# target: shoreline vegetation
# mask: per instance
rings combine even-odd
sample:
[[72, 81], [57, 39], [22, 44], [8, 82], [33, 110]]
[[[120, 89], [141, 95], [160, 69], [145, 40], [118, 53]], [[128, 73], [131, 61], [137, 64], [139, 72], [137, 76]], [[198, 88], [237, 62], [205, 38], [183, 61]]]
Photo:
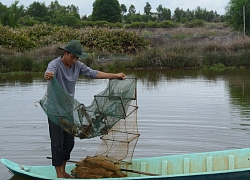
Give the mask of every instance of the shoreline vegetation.
[[83, 61], [84, 63], [94, 69], [100, 70], [104, 70], [109, 72], [131, 70], [132, 69], [151, 69], [186, 68], [223, 70], [233, 68], [245, 68], [250, 67], [250, 38], [242, 33], [234, 31], [223, 23], [209, 23], [202, 27], [189, 28], [185, 27], [163, 28], [133, 28], [129, 29], [117, 28], [100, 28], [94, 27], [90, 28], [78, 29], [48, 25], [43, 23], [32, 27], [13, 29], [6, 27], [0, 25], [0, 32], [2, 37], [0, 39], [0, 73], [19, 72], [44, 72], [49, 61], [63, 54], [61, 50], [56, 49], [60, 46], [64, 46], [70, 39], [76, 39], [80, 40], [84, 50], [89, 53], [89, 58]]

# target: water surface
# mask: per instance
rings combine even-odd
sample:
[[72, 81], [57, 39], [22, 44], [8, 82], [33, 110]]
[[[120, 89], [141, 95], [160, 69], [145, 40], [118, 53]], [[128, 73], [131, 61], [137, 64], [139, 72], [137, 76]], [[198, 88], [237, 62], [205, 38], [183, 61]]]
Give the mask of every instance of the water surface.
[[[207, 71], [183, 70], [159, 70], [157, 71], [145, 71], [127, 72], [128, 77], [136, 77], [138, 81], [137, 85], [138, 101], [138, 124], [140, 135], [134, 154], [134, 158], [159, 156], [166, 155], [223, 150], [238, 148], [245, 148], [250, 147], [249, 139], [250, 104], [250, 70], [236, 70], [219, 72]], [[46, 115], [36, 101], [40, 100], [44, 96], [46, 89], [46, 81], [42, 80], [42, 75], [22, 75], [17, 76], [9, 76], [1, 77], [0, 82], [0, 101], [1, 105], [0, 112], [0, 158], [6, 158], [18, 163], [28, 165], [50, 165], [50, 161], [45, 158], [50, 155], [50, 142], [48, 132], [48, 127]], [[90, 105], [94, 95], [102, 91], [106, 86], [109, 80], [90, 80], [82, 77], [78, 82], [76, 89], [76, 94], [75, 98], [86, 105]], [[72, 160], [77, 160], [84, 157], [94, 155], [100, 143], [99, 137], [87, 140], [82, 140], [76, 139], [76, 144], [72, 154]], [[4, 180], [22, 180], [22, 178], [12, 176], [4, 166], [0, 163], [0, 177]]]

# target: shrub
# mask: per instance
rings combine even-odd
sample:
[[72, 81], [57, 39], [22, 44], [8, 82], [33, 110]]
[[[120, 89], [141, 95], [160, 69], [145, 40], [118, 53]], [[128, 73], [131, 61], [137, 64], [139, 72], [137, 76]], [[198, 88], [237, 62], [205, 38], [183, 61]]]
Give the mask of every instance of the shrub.
[[[0, 40], [0, 45], [6, 48], [21, 51], [27, 51], [34, 48], [48, 46], [55, 44], [61, 43], [65, 43], [72, 39], [79, 39], [83, 46], [91, 49], [104, 51], [115, 53], [127, 53], [131, 54], [136, 53], [150, 45], [150, 42], [145, 39], [134, 32], [127, 31], [123, 29], [97, 28], [97, 27], [81, 29], [76, 29], [70, 28], [66, 26], [53, 26], [42, 23], [36, 25], [32, 27], [23, 28], [14, 30], [7, 27], [0, 26], [0, 31], [1, 35]], [[104, 25], [107, 21], [100, 21], [97, 23]]]
[[145, 26], [149, 28], [156, 28], [160, 27], [160, 24], [157, 22], [152, 22], [152, 21], [148, 23], [147, 22]]
[[125, 26], [126, 29], [133, 28], [140, 28], [145, 25], [143, 24], [145, 23], [138, 22], [134, 22]]
[[160, 23], [160, 27], [167, 28], [175, 27], [174, 23], [173, 22], [169, 20], [166, 20]]
[[205, 21], [201, 20], [193, 20], [189, 22], [187, 22], [185, 23], [185, 27], [191, 28], [198, 27], [204, 27], [205, 25]]

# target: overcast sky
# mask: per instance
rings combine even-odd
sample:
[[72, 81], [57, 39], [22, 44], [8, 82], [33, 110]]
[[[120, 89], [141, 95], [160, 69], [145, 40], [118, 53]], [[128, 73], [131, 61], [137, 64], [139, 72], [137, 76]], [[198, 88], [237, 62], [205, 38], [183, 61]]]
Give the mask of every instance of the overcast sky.
[[[231, 0], [150, 0], [118, 0], [120, 4], [125, 4], [127, 11], [132, 3], [135, 7], [136, 11], [136, 13], [140, 12], [142, 15], [144, 12], [144, 8], [146, 4], [146, 2], [149, 2], [151, 6], [152, 7], [151, 12], [157, 12], [156, 9], [160, 4], [164, 7], [171, 10], [172, 14], [176, 8], [179, 7], [179, 8], [184, 10], [185, 11], [189, 8], [190, 10], [194, 10], [199, 6], [203, 9], [207, 8], [205, 9], [208, 11], [212, 10], [214, 11], [216, 10], [218, 14], [223, 15], [225, 14], [225, 8], [228, 3]], [[59, 4], [65, 6], [73, 4], [73, 5], [78, 6], [80, 15], [82, 16], [85, 15], [90, 15], [92, 12], [92, 7], [94, 0], [58, 0]], [[19, 5], [23, 4], [26, 8], [27, 7], [34, 2], [40, 2], [43, 3], [44, 1], [47, 7], [50, 4], [51, 0], [19, 0]], [[15, 0], [1, 0], [0, 2], [4, 5], [8, 6], [15, 2]]]

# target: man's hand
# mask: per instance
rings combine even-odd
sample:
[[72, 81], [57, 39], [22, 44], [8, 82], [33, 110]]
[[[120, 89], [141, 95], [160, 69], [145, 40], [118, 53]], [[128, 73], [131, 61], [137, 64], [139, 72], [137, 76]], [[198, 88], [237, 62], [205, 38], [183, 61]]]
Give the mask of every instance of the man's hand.
[[127, 76], [123, 73], [119, 73], [115, 74], [116, 78], [122, 80], [124, 80], [126, 77]]
[[45, 75], [46, 80], [49, 80], [53, 78], [54, 74], [54, 72], [52, 71], [48, 72], [46, 72]]

